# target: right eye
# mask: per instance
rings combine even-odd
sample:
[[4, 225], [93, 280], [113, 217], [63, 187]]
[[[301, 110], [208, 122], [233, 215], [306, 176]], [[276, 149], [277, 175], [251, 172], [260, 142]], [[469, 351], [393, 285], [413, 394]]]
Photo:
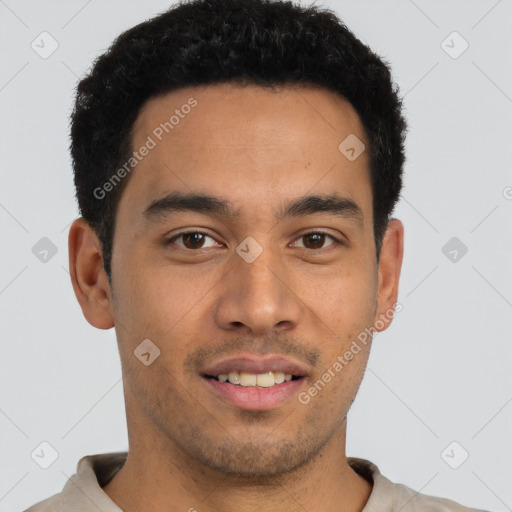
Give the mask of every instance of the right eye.
[[[171, 244], [175, 244], [179, 247], [183, 248], [187, 250], [194, 250], [206, 248], [211, 247], [218, 247], [220, 246], [216, 240], [212, 237], [206, 233], [202, 231], [195, 230], [193, 231], [183, 232], [173, 236], [166, 241], [166, 245]], [[210, 245], [205, 245], [205, 241], [209, 238], [214, 243], [210, 243]], [[181, 244], [175, 242], [180, 239], [184, 242]]]

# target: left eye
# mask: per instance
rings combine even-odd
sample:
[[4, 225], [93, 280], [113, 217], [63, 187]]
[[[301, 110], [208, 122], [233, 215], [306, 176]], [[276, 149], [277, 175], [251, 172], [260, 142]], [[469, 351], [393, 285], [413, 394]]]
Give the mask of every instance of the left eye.
[[[334, 237], [326, 233], [318, 232], [310, 232], [312, 233], [307, 233], [299, 237], [297, 240], [301, 240], [306, 241], [303, 245], [304, 248], [309, 249], [321, 249], [325, 242], [326, 238], [330, 238], [332, 240], [336, 243], [337, 241]], [[333, 245], [332, 243], [328, 245]]]

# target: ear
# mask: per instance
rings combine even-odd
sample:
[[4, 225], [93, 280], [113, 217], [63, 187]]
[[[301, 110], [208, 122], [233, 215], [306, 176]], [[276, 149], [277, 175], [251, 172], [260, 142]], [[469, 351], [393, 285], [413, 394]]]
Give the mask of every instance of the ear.
[[82, 217], [74, 221], [70, 228], [68, 241], [70, 274], [74, 291], [86, 320], [95, 327], [101, 329], [108, 329], [114, 326], [114, 318], [112, 313], [111, 294], [107, 276], [103, 267], [103, 259], [101, 245], [97, 236], [92, 228]]
[[[397, 219], [390, 219], [383, 241], [380, 256], [378, 278], [378, 305], [374, 322], [374, 327], [376, 331], [383, 331], [389, 327], [393, 318], [395, 306], [397, 300], [400, 274], [403, 256], [404, 228], [402, 222]], [[401, 309], [397, 306], [397, 312]]]

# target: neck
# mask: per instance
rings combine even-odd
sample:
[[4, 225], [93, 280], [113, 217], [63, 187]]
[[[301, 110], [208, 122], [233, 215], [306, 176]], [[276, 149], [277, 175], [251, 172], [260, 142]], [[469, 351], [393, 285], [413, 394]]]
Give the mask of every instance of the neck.
[[328, 512], [361, 512], [370, 495], [372, 486], [349, 467], [345, 453], [346, 420], [316, 457], [292, 472], [279, 476], [250, 478], [226, 474], [205, 466], [188, 456], [167, 439], [161, 440], [158, 436], [146, 435], [130, 436], [130, 448], [125, 465], [102, 490], [125, 512], [141, 510], [148, 512], [167, 512], [180, 510], [210, 512], [221, 510], [228, 512], [252, 512], [257, 509], [270, 512], [316, 510]]

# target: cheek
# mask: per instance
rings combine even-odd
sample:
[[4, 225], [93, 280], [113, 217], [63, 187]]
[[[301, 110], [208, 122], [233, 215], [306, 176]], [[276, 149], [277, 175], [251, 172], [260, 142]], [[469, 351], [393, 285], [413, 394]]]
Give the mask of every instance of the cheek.
[[312, 421], [320, 419], [324, 425], [328, 423], [326, 417], [337, 417], [339, 421], [343, 420], [356, 395], [363, 377], [369, 353], [368, 348], [364, 348], [342, 366], [337, 357], [327, 358], [326, 366], [316, 375], [312, 378], [309, 384], [299, 395], [299, 402], [309, 408]]
[[294, 278], [293, 289], [303, 301], [305, 305], [317, 318], [316, 322], [321, 324], [334, 335], [344, 337], [349, 333], [364, 329], [372, 320], [376, 305], [376, 297], [375, 277], [366, 265], [347, 263], [331, 269], [322, 269], [322, 272], [297, 272]]
[[137, 248], [136, 244], [120, 241], [117, 252], [118, 256], [115, 261], [114, 288], [115, 295], [119, 298], [115, 306], [118, 317], [126, 322], [149, 326], [160, 326], [163, 331], [168, 330], [198, 304], [207, 291], [215, 285], [215, 272], [207, 271], [199, 266], [191, 266], [171, 264], [164, 253]]
[[141, 285], [141, 296], [145, 304], [145, 319], [154, 331], [158, 332], [162, 335], [176, 335], [179, 330], [180, 336], [190, 328], [200, 328], [200, 322], [204, 322], [205, 309], [216, 294], [215, 287], [220, 283], [222, 276], [221, 269], [211, 266], [209, 270], [190, 267], [191, 268], [166, 266], [160, 269], [154, 268], [152, 272], [148, 272], [144, 281]]

